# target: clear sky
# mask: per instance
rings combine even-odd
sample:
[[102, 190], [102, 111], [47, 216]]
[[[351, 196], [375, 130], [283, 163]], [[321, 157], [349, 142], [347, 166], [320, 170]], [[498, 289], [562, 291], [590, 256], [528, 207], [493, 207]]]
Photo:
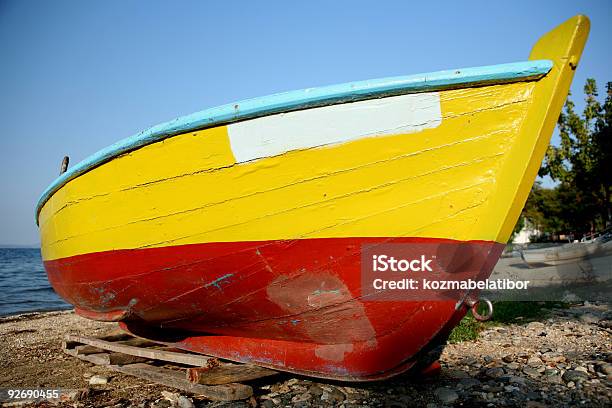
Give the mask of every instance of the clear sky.
[[572, 87], [576, 99], [582, 99], [582, 88], [586, 77], [595, 77], [603, 94], [605, 81], [612, 81], [612, 1], [382, 1], [162, 1], [6, 1], [0, 0], [0, 187], [0, 244], [34, 244], [39, 242], [33, 214], [38, 196], [57, 175], [62, 156], [70, 155], [72, 165], [109, 144], [158, 123], [215, 105], [283, 91], [356, 80], [526, 60], [533, 43], [545, 32], [578, 12], [591, 17], [592, 32]]

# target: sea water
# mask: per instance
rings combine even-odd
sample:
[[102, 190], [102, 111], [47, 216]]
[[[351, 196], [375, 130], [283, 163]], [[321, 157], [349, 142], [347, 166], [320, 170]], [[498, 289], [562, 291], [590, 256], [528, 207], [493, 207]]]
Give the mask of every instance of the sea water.
[[48, 282], [41, 258], [40, 249], [36, 248], [0, 248], [0, 316], [10, 315], [27, 312], [68, 309], [72, 307], [62, 300], [53, 290]]

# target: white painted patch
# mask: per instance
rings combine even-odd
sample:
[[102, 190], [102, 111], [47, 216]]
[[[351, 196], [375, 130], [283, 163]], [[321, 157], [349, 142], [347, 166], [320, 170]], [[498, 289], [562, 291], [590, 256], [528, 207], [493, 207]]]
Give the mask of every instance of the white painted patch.
[[228, 130], [232, 151], [238, 163], [281, 154], [293, 150], [304, 149], [346, 142], [366, 137], [386, 135], [414, 133], [424, 129], [437, 127], [441, 122], [441, 113], [439, 92], [430, 92], [397, 96], [322, 107], [273, 115], [235, 123], [228, 126]]

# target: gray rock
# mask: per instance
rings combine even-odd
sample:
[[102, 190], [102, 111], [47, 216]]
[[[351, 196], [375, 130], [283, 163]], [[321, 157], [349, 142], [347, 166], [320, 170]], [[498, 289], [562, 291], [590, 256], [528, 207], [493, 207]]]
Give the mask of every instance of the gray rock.
[[612, 375], [612, 364], [605, 362], [598, 362], [596, 366], [597, 366], [598, 371], [606, 375]]
[[93, 390], [89, 388], [82, 388], [84, 389], [79, 389], [68, 391], [70, 392], [65, 392], [64, 395], [66, 396], [67, 400], [74, 401], [83, 401], [87, 399], [92, 392]]
[[553, 362], [558, 363], [567, 361], [566, 360], [566, 358], [558, 353], [552, 352], [547, 352], [542, 354], [542, 360], [548, 362]]
[[588, 374], [585, 373], [585, 372], [573, 370], [568, 370], [562, 376], [563, 380], [567, 382], [569, 387], [569, 382], [573, 382], [574, 383], [584, 381], [588, 379]]
[[457, 393], [451, 389], [449, 388], [443, 387], [442, 387], [435, 389], [434, 394], [442, 403], [447, 404], [455, 402], [459, 397]]
[[182, 395], [180, 397], [179, 395], [177, 402], [177, 406], [180, 408], [195, 408], [195, 406], [192, 401], [188, 398]]
[[93, 375], [89, 380], [89, 384], [92, 385], [105, 385], [107, 384], [109, 379], [107, 377], [100, 375]]
[[285, 384], [275, 384], [271, 387], [271, 391], [282, 394], [284, 394], [290, 391], [291, 390], [289, 386]]
[[537, 369], [534, 368], [529, 366], [524, 366], [522, 372], [532, 377], [539, 377], [540, 373]]
[[493, 368], [488, 369], [485, 371], [485, 375], [490, 378], [498, 378], [504, 375], [505, 373], [502, 367], [495, 367]]
[[276, 405], [274, 401], [272, 400], [264, 400], [261, 404], [262, 407], [265, 408], [272, 408]]
[[470, 389], [481, 385], [480, 381], [474, 378], [465, 378], [460, 380], [459, 385], [466, 389]]
[[171, 401], [167, 399], [163, 398], [154, 402], [151, 406], [153, 407], [151, 408], [169, 408], [173, 405]]
[[[321, 400], [327, 400], [333, 403], [340, 403], [344, 401], [346, 397], [344, 393], [337, 388], [333, 387], [329, 387], [331, 388], [331, 390], [324, 392], [321, 396]], [[328, 398], [324, 398], [325, 395]]]
[[466, 357], [460, 362], [465, 365], [473, 365], [477, 364], [478, 361], [473, 357]]
[[299, 395], [294, 396], [291, 400], [292, 403], [299, 403], [309, 401], [311, 398], [312, 400], [312, 395], [310, 393], [306, 392]]
[[320, 387], [316, 385], [312, 385], [309, 389], [309, 393], [316, 397], [320, 397], [323, 394], [324, 390]]
[[469, 374], [463, 370], [449, 369], [448, 370], [444, 370], [444, 375], [454, 379], [458, 379], [471, 378]]
[[540, 358], [533, 356], [534, 357], [530, 357], [527, 361], [527, 364], [533, 367], [536, 367], [541, 365], [542, 364], [542, 360]]
[[526, 385], [526, 379], [522, 378], [524, 377], [516, 376], [511, 376], [510, 375], [509, 382], [513, 384]]
[[540, 402], [534, 401], [529, 401], [528, 400], [525, 406], [527, 408], [546, 408], [549, 406]]
[[162, 397], [167, 400], [171, 401], [173, 405], [177, 403], [180, 395], [177, 393], [175, 393], [167, 391], [163, 390], [165, 391], [161, 391]]
[[547, 369], [544, 371], [544, 375], [547, 376], [552, 376], [557, 375], [559, 374], [559, 370], [555, 369]]

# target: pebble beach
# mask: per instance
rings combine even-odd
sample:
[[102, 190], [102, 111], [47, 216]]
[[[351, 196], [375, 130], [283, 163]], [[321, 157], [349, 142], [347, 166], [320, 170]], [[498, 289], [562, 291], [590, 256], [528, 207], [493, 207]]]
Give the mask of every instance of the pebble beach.
[[59, 403], [43, 401], [34, 402], [22, 401], [5, 402], [4, 406], [134, 407], [145, 408], [242, 406], [247, 407], [397, 407], [449, 407], [453, 406], [476, 407], [607, 407], [612, 403], [612, 314], [609, 304], [584, 302], [567, 308], [551, 310], [544, 318], [534, 321], [489, 327], [474, 341], [464, 341], [447, 346], [440, 360], [443, 370], [436, 376], [421, 379], [409, 374], [378, 383], [340, 383], [281, 374], [252, 382], [254, 397], [242, 402], [216, 402], [111, 371], [101, 366], [95, 366], [65, 354], [61, 351], [61, 340], [66, 334], [103, 335], [115, 329], [115, 324], [87, 320], [69, 311], [25, 314], [1, 318], [0, 334], [4, 346], [0, 350], [0, 388], [59, 388], [69, 391], [70, 400]]

